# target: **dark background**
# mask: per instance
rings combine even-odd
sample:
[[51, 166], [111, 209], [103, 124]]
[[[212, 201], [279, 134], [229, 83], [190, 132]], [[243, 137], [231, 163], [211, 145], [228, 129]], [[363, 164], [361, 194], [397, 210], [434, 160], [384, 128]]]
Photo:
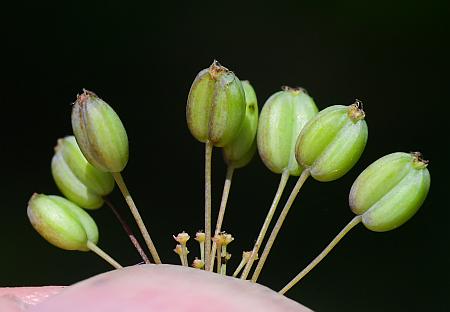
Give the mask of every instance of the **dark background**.
[[[261, 108], [265, 100], [282, 85], [303, 86], [313, 96], [320, 110], [334, 104], [350, 104], [356, 97], [364, 101], [369, 129], [369, 141], [362, 158], [346, 176], [334, 182], [320, 183], [310, 179], [293, 207], [268, 260], [260, 281], [277, 291], [305, 266], [353, 216], [346, 200], [352, 182], [363, 169], [379, 157], [395, 151], [421, 151], [430, 162], [432, 186], [426, 202], [414, 218], [394, 232], [374, 233], [360, 226], [353, 230], [324, 261], [287, 295], [318, 311], [449, 311], [449, 279], [448, 180], [448, 104], [449, 40], [448, 3], [435, 1], [348, 1], [330, 2], [276, 1], [265, 3], [195, 1], [173, 2], [68, 1], [58, 3], [17, 1], [15, 5], [4, 6], [1, 11], [2, 57], [0, 97], [2, 170], [1, 175], [0, 286], [69, 284], [111, 268], [92, 253], [68, 252], [53, 247], [36, 234], [26, 218], [27, 201], [33, 192], [57, 194], [49, 166], [57, 138], [71, 133], [70, 105], [83, 88], [91, 89], [113, 106], [126, 126], [130, 142], [130, 161], [123, 174], [165, 263], [178, 263], [171, 235], [186, 229], [192, 236], [203, 224], [203, 146], [190, 135], [185, 122], [185, 104], [190, 85], [198, 71], [206, 67], [216, 58], [241, 78], [250, 80], [256, 90]], [[270, 172], [256, 156], [251, 165], [236, 172], [223, 227], [237, 238], [229, 248], [233, 254], [232, 269], [239, 263], [241, 251], [250, 249], [275, 192], [280, 177]], [[99, 245], [126, 266], [140, 261], [108, 208], [92, 212], [100, 228], [101, 240]], [[220, 151], [215, 149], [213, 169], [214, 209], [218, 207], [225, 171]], [[124, 202], [116, 189], [112, 199], [126, 213]], [[197, 255], [197, 245], [190, 244], [191, 255]]]

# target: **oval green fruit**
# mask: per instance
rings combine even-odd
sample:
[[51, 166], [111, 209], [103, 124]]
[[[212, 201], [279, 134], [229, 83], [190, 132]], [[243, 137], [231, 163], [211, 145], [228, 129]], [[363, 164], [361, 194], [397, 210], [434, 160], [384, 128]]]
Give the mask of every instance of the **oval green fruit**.
[[312, 177], [319, 181], [331, 181], [340, 178], [350, 170], [359, 159], [365, 147], [367, 141], [368, 133], [367, 125], [364, 119], [365, 115], [360, 101], [356, 100], [354, 104], [348, 106], [338, 105], [331, 106], [321, 111], [312, 119], [308, 123], [301, 132], [296, 143], [296, 159], [304, 167], [309, 169]]
[[304, 89], [298, 88], [283, 87], [282, 91], [273, 94], [266, 102], [263, 107], [260, 115], [257, 136], [257, 145], [260, 156], [266, 166], [274, 173], [281, 173], [287, 169], [291, 175], [299, 176], [302, 170], [295, 158], [295, 146], [298, 135], [307, 122], [317, 114], [318, 110], [312, 98], [308, 95]]
[[68, 250], [73, 250], [88, 251], [87, 242], [88, 240], [95, 244], [98, 242], [98, 229], [93, 219], [81, 208], [66, 199], [59, 196], [50, 196], [42, 194], [33, 194], [28, 204], [27, 213], [30, 221], [35, 230], [50, 243], [60, 248]]
[[55, 149], [55, 153], [52, 159], [51, 166], [52, 175], [58, 187], [67, 198], [81, 207], [88, 209], [95, 209], [101, 207], [104, 201], [102, 197], [110, 193], [114, 187], [114, 180], [112, 176], [109, 172], [104, 172], [91, 165], [86, 159], [79, 148], [77, 144], [74, 136], [68, 136], [58, 140]]
[[234, 140], [229, 144], [223, 147], [223, 153], [225, 161], [227, 165], [236, 168], [241, 168], [248, 164], [256, 151], [256, 134], [258, 126], [258, 107], [256, 95], [254, 89], [248, 81], [242, 81], [242, 85], [244, 89], [246, 102], [246, 110], [245, 117], [238, 134]]
[[427, 166], [427, 161], [422, 160], [420, 153], [406, 153], [398, 152], [384, 156], [373, 163], [362, 172], [355, 181], [351, 189], [349, 197], [349, 203], [353, 212], [358, 215], [362, 215], [362, 222], [370, 230], [379, 232], [391, 230], [397, 228], [408, 220], [415, 214], [422, 204], [428, 193], [430, 185], [430, 176]]
[[83, 94], [79, 95], [72, 109], [72, 126], [77, 143], [83, 154], [89, 162], [95, 167], [106, 172], [121, 172], [125, 167], [128, 161], [128, 138], [124, 127], [118, 115], [111, 107], [92, 92], [84, 90]]
[[195, 79], [191, 87], [188, 97], [186, 111], [186, 117], [188, 126], [190, 131], [195, 138], [201, 142], [205, 143], [209, 141], [215, 146], [222, 147], [227, 145], [237, 136], [242, 123], [244, 119], [246, 106], [244, 90], [240, 81], [233, 72], [222, 66], [215, 60], [212, 65], [207, 69], [202, 70]]

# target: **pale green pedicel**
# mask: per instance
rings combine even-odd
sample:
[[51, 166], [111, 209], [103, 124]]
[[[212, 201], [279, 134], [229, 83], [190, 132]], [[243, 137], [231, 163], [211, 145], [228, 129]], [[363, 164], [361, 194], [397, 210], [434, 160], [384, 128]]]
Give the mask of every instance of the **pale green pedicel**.
[[188, 97], [186, 109], [186, 117], [189, 130], [194, 137], [201, 142], [205, 143], [205, 245], [205, 270], [210, 270], [211, 232], [211, 159], [213, 146], [222, 147], [228, 145], [235, 139], [238, 134], [245, 117], [246, 108], [245, 95], [244, 90], [240, 81], [231, 71], [214, 61], [209, 68], [203, 70], [197, 75], [191, 87]]
[[136, 206], [128, 190], [121, 174], [127, 163], [129, 154], [128, 147], [128, 139], [125, 128], [116, 112], [105, 102], [92, 92], [84, 90], [83, 94], [78, 95], [77, 99], [72, 108], [72, 126], [76, 140], [81, 151], [89, 163], [98, 169], [112, 174], [114, 179], [118, 185], [135, 219], [156, 264], [161, 263], [159, 256]]
[[326, 108], [320, 112], [305, 125], [297, 139], [295, 147], [295, 156], [297, 161], [304, 169], [292, 191], [277, 221], [267, 242], [256, 269], [252, 277], [252, 281], [256, 282], [264, 265], [273, 244], [294, 201], [298, 193], [305, 181], [310, 175], [317, 180], [325, 182], [334, 180], [340, 178], [352, 168], [363, 152], [368, 136], [367, 126], [364, 120], [365, 115], [360, 101], [356, 100], [354, 104], [348, 106], [336, 105]]
[[307, 123], [312, 118], [316, 115], [318, 110], [312, 98], [308, 95], [304, 89], [300, 88], [283, 87], [282, 90], [274, 94], [266, 101], [261, 112], [258, 128], [257, 136], [258, 152], [265, 165], [273, 172], [282, 174], [278, 188], [254, 246], [250, 257], [241, 275], [241, 279], [245, 279], [248, 275], [255, 260], [258, 256], [258, 253], [287, 182], [290, 175], [298, 176], [302, 173], [303, 169], [297, 162], [295, 158], [295, 146], [297, 138], [302, 129]]
[[353, 212], [357, 214], [331, 242], [316, 258], [280, 291], [282, 295], [297, 283], [317, 265], [352, 228], [361, 222], [369, 229], [377, 232], [388, 231], [399, 227], [411, 218], [418, 210], [427, 196], [430, 185], [430, 175], [427, 167], [428, 161], [423, 160], [420, 153], [406, 153], [398, 152], [384, 156], [373, 163], [360, 174], [352, 186], [349, 197], [349, 203]]
[[[245, 116], [238, 133], [234, 140], [223, 148], [223, 153], [224, 159], [227, 165], [227, 172], [222, 194], [222, 197], [215, 229], [214, 236], [215, 238], [220, 233], [227, 203], [233, 175], [235, 169], [241, 168], [247, 165], [253, 157], [256, 151], [256, 135], [258, 123], [258, 107], [256, 94], [251, 84], [247, 81], [242, 81], [242, 85], [244, 90], [246, 105]], [[214, 268], [215, 256], [217, 246], [217, 242], [213, 241], [211, 252], [209, 271], [213, 271]]]

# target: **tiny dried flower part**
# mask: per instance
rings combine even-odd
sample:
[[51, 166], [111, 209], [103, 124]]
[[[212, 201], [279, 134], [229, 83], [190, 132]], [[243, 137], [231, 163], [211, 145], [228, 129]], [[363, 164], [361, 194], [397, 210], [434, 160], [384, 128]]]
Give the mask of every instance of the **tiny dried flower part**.
[[172, 250], [181, 257], [182, 255], [182, 246], [181, 244], [177, 244], [175, 248], [175, 249]]
[[423, 160], [420, 153], [406, 153], [398, 152], [384, 156], [373, 163], [360, 174], [352, 186], [349, 197], [350, 206], [353, 212], [358, 215], [362, 215], [362, 222], [368, 229], [379, 232], [392, 230], [400, 226], [410, 219], [418, 210], [427, 196], [430, 185], [430, 175], [427, 167], [428, 161]]
[[273, 173], [281, 173], [285, 170], [288, 170], [290, 174], [296, 176], [300, 175], [302, 169], [295, 159], [295, 146], [297, 138], [300, 132], [310, 119], [316, 115], [318, 110], [312, 98], [301, 88], [296, 88], [284, 87], [283, 90], [275, 93], [265, 102], [260, 115], [257, 136], [257, 141], [258, 151], [263, 162]]
[[27, 212], [29, 220], [36, 231], [50, 243], [60, 248], [68, 250], [90, 251], [87, 245], [88, 241], [94, 244], [98, 242], [98, 229], [93, 219], [84, 210], [68, 200], [62, 197], [58, 196], [39, 194], [33, 194], [28, 204]]
[[308, 168], [312, 177], [319, 181], [330, 181], [338, 179], [347, 173], [359, 159], [365, 147], [367, 141], [368, 133], [367, 125], [364, 119], [365, 114], [362, 109], [362, 103], [357, 100], [354, 104], [348, 106], [338, 105], [331, 106], [321, 111], [312, 119], [308, 123], [301, 132], [297, 140], [296, 147], [296, 159], [303, 167]]
[[258, 107], [256, 95], [254, 89], [248, 81], [242, 81], [242, 85], [244, 90], [246, 104], [245, 117], [242, 123], [238, 134], [234, 140], [229, 144], [223, 147], [223, 153], [225, 161], [227, 165], [237, 169], [247, 165], [253, 157], [256, 151], [256, 135], [258, 124]]
[[95, 209], [103, 206], [103, 197], [111, 192], [114, 187], [114, 180], [111, 174], [100, 170], [91, 165], [86, 159], [79, 148], [73, 135], [58, 139], [54, 155], [51, 162], [51, 169], [55, 182], [62, 193], [70, 200], [83, 208], [90, 209]]
[[212, 239], [213, 241], [217, 243], [218, 246], [226, 246], [234, 240], [234, 236], [233, 238], [232, 235], [225, 232], [220, 232], [219, 234], [215, 235]]
[[199, 242], [200, 242], [200, 243], [205, 241], [205, 233], [200, 231], [196, 233], [196, 237], [194, 239]]
[[173, 236], [174, 239], [179, 243], [183, 245], [187, 244], [186, 243], [190, 238], [190, 236], [186, 233], [183, 230], [183, 232], [178, 234], [177, 236]]
[[197, 258], [195, 258], [195, 259], [192, 263], [192, 267], [196, 268], [197, 269], [203, 269], [204, 267], [204, 261], [201, 260]]
[[195, 79], [191, 87], [188, 97], [186, 112], [187, 123], [190, 131], [195, 138], [201, 142], [205, 143], [209, 141], [215, 146], [222, 147], [230, 143], [237, 136], [245, 115], [246, 106], [244, 90], [241, 83], [234, 73], [222, 66], [215, 60], [210, 67], [201, 71]]
[[82, 152], [86, 158], [92, 165], [101, 170], [107, 172], [121, 172], [125, 167], [128, 161], [128, 138], [124, 127], [119, 117], [113, 109], [105, 102], [92, 92], [84, 90], [83, 94], [78, 95], [77, 99], [72, 108], [72, 128], [78, 144]]

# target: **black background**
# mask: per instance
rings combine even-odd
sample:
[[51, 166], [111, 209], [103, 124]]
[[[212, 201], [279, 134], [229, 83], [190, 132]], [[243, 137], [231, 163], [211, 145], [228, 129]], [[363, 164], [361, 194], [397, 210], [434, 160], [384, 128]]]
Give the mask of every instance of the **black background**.
[[[449, 311], [449, 279], [448, 180], [448, 104], [449, 38], [448, 5], [443, 1], [348, 1], [330, 2], [276, 1], [264, 3], [197, 1], [167, 2], [68, 1], [57, 3], [20, 1], [1, 9], [2, 55], [0, 103], [1, 107], [1, 227], [0, 286], [69, 284], [111, 268], [91, 253], [67, 252], [51, 246], [34, 232], [26, 217], [26, 203], [33, 192], [56, 194], [49, 167], [56, 139], [71, 133], [70, 118], [71, 103], [83, 87], [92, 90], [113, 106], [126, 126], [130, 142], [130, 161], [123, 174], [165, 263], [178, 263], [171, 235], [186, 229], [192, 236], [203, 224], [203, 146], [190, 135], [185, 122], [185, 104], [190, 85], [196, 74], [216, 58], [241, 78], [250, 80], [256, 90], [261, 108], [265, 100], [282, 85], [302, 86], [313, 96], [319, 109], [334, 104], [350, 104], [356, 97], [364, 101], [369, 129], [368, 145], [358, 164], [344, 177], [334, 182], [320, 183], [310, 179], [293, 207], [268, 260], [259, 282], [278, 290], [309, 262], [353, 216], [347, 204], [348, 192], [353, 181], [364, 168], [379, 157], [395, 151], [421, 151], [430, 162], [432, 186], [426, 202], [414, 218], [394, 232], [373, 233], [360, 226], [353, 230], [324, 261], [287, 295], [318, 311]], [[269, 172], [257, 157], [249, 166], [236, 172], [223, 228], [237, 238], [230, 248], [233, 255], [232, 270], [239, 261], [242, 250], [250, 249], [275, 192], [280, 177]], [[101, 239], [99, 245], [126, 266], [140, 261], [108, 208], [92, 212], [100, 228]], [[213, 169], [213, 205], [218, 208], [225, 170], [220, 151], [215, 149]], [[126, 213], [124, 202], [116, 189], [112, 199]], [[191, 255], [197, 255], [197, 245], [190, 244]]]

